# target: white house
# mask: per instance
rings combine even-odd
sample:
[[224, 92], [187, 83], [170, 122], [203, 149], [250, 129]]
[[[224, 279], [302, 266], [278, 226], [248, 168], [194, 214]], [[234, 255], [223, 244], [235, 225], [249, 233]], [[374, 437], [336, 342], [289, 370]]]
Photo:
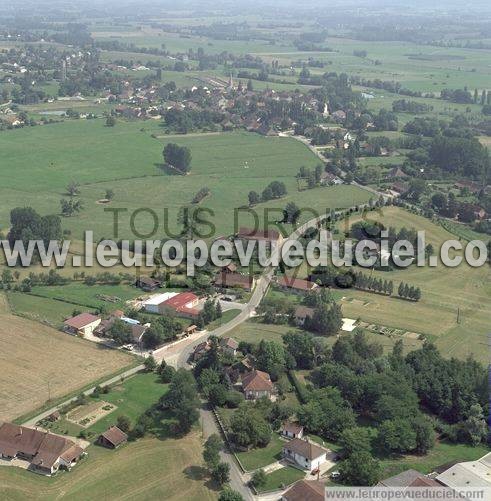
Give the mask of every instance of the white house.
[[302, 438], [304, 430], [303, 426], [302, 426], [297, 423], [289, 422], [287, 422], [282, 425], [281, 431], [281, 435], [285, 437], [286, 438]]
[[295, 463], [298, 466], [311, 472], [319, 468], [322, 464], [326, 462], [326, 458], [327, 450], [307, 440], [298, 438], [294, 438], [284, 445], [282, 449], [284, 458]]

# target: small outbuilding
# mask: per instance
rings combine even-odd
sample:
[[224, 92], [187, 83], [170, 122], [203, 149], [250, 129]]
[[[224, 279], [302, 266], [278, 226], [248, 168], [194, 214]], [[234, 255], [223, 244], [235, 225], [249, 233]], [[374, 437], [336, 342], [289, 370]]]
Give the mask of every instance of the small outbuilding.
[[115, 449], [127, 442], [128, 435], [116, 426], [112, 426], [98, 437], [98, 444], [106, 448]]

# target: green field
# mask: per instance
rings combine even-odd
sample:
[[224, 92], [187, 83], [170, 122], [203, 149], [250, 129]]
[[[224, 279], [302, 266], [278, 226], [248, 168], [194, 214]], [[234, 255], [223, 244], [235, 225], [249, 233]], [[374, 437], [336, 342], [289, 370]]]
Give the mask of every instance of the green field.
[[[421, 300], [417, 303], [400, 300], [396, 296], [390, 297], [352, 289], [343, 291], [346, 300], [341, 302], [344, 315], [351, 318], [357, 318], [380, 325], [405, 329], [418, 333], [423, 333], [435, 342], [444, 355], [462, 358], [472, 355], [481, 362], [488, 364], [488, 337], [491, 318], [491, 277], [489, 267], [473, 268], [465, 264], [455, 268], [447, 268], [440, 263], [436, 268], [412, 266], [408, 268], [389, 272], [373, 272], [376, 277], [393, 280], [396, 288], [401, 281], [420, 287], [423, 295]], [[426, 231], [426, 242], [432, 244], [437, 252], [444, 240], [456, 239], [454, 235], [429, 220], [395, 207], [387, 207], [378, 213], [371, 213], [368, 218], [381, 221], [387, 226], [413, 228]], [[457, 314], [460, 308], [460, 318], [457, 324]], [[355, 216], [348, 224], [357, 221]], [[346, 222], [341, 225], [344, 231]]]
[[[308, 59], [309, 56], [329, 63], [329, 71], [343, 72], [369, 79], [376, 79], [401, 82], [403, 86], [411, 90], [437, 93], [444, 88], [488, 88], [491, 75], [490, 67], [491, 57], [490, 52], [476, 49], [444, 48], [405, 42], [380, 42], [362, 41], [345, 38], [330, 36], [327, 43], [336, 52], [303, 52], [272, 50], [268, 53], [262, 52], [261, 56], [267, 60], [278, 59], [283, 63], [300, 58]], [[356, 50], [367, 50], [367, 58], [356, 57], [352, 54]], [[322, 68], [317, 71], [321, 73], [326, 70]]]
[[[136, 123], [119, 122], [114, 128], [108, 128], [99, 120], [81, 120], [46, 126], [8, 131], [0, 135], [0, 147], [7, 169], [5, 180], [0, 188], [0, 230], [8, 228], [8, 216], [10, 209], [19, 205], [31, 205], [43, 214], [60, 212], [59, 201], [69, 183], [75, 181], [81, 184], [81, 199], [85, 207], [80, 214], [63, 219], [63, 226], [70, 231], [73, 239], [81, 238], [84, 229], [94, 229], [96, 239], [114, 237], [112, 213], [106, 212], [105, 208], [127, 209], [120, 217], [118, 238], [136, 237], [130, 228], [130, 219], [136, 209], [147, 208], [156, 212], [159, 224], [154, 237], [162, 237], [167, 229], [174, 233], [178, 227], [176, 221], [179, 208], [190, 204], [194, 195], [205, 185], [211, 190], [211, 195], [200, 205], [214, 211], [214, 217], [203, 216], [216, 225], [215, 234], [233, 233], [234, 227], [234, 209], [247, 204], [247, 193], [251, 190], [261, 191], [272, 181], [279, 180], [285, 183], [289, 194], [283, 199], [256, 206], [262, 220], [262, 209], [279, 209], [269, 217], [274, 220], [289, 200], [302, 207], [312, 207], [322, 211], [332, 207], [345, 207], [368, 201], [369, 193], [354, 186], [327, 187], [298, 192], [295, 177], [300, 166], [314, 167], [318, 162], [315, 156], [302, 144], [290, 138], [268, 138], [249, 133], [234, 133], [176, 138], [171, 141], [190, 147], [193, 156], [192, 169], [190, 176], [167, 175], [161, 170], [163, 148], [167, 140], [151, 138], [151, 133], [159, 135], [159, 126], [154, 122]], [[141, 234], [150, 235], [155, 226], [153, 216], [146, 211], [133, 217], [134, 228]], [[98, 203], [108, 188], [113, 189], [116, 195], [109, 208]], [[253, 220], [250, 215], [239, 215], [238, 224], [251, 224]]]
[[74, 310], [79, 308], [77, 306], [43, 297], [39, 297], [23, 293], [15, 292], [9, 292], [8, 299], [13, 313], [24, 316], [28, 318], [46, 323], [56, 328], [60, 327], [65, 319], [71, 316]]
[[[60, 286], [36, 286], [32, 288], [32, 295], [53, 299], [67, 303], [73, 303], [74, 307], [80, 306], [94, 309], [104, 307], [109, 310], [125, 307], [126, 301], [142, 295], [141, 290], [129, 285], [99, 285], [89, 286], [79, 282], [73, 282], [69, 284]], [[102, 296], [106, 296], [115, 300], [113, 301], [105, 301]]]

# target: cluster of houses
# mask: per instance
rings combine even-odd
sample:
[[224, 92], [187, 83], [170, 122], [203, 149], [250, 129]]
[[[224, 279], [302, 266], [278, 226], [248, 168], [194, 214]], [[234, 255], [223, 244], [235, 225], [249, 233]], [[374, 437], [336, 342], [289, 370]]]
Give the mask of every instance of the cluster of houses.
[[[430, 475], [425, 475], [413, 469], [406, 470], [398, 474], [380, 481], [376, 487], [390, 489], [392, 493], [413, 500], [414, 491], [410, 492], [411, 489], [448, 489], [447, 495], [442, 491], [435, 495], [435, 498], [462, 499], [469, 499], [465, 496], [472, 492], [476, 493], [479, 497], [484, 499], [491, 488], [491, 452], [476, 461], [457, 462], [449, 463], [437, 468]], [[296, 482], [280, 496], [282, 501], [325, 501], [325, 482], [318, 480], [304, 480]], [[302, 450], [307, 450], [306, 445]], [[425, 494], [431, 491], [425, 490]]]
[[121, 310], [115, 310], [106, 318], [86, 312], [81, 313], [64, 321], [63, 328], [66, 333], [80, 337], [89, 339], [93, 336], [101, 338], [106, 337], [115, 321], [120, 320], [128, 324], [131, 329], [132, 339], [134, 344], [140, 344], [144, 333], [150, 327], [151, 323], [142, 324], [137, 320], [126, 317]]

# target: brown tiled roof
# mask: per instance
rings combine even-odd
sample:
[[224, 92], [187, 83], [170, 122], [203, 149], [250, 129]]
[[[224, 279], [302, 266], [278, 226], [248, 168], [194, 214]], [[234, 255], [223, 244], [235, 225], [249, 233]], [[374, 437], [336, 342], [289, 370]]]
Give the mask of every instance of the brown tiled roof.
[[238, 349], [239, 344], [238, 343], [235, 339], [229, 337], [225, 338], [222, 338], [220, 345], [225, 346], [235, 350]]
[[317, 458], [327, 451], [323, 448], [306, 440], [295, 438], [283, 446], [283, 449], [287, 449], [307, 459], [312, 460]]
[[116, 426], [112, 426], [102, 434], [102, 437], [116, 447], [121, 444], [127, 441], [128, 435], [121, 430]]
[[19, 451], [30, 456], [35, 455], [44, 437], [43, 433], [37, 430], [32, 429], [5, 422], [0, 427], [0, 453], [3, 453], [8, 456], [15, 456]]
[[316, 283], [306, 280], [302, 279], [298, 279], [285, 276], [283, 276], [278, 279], [278, 283], [280, 286], [305, 291], [309, 291], [317, 287]]
[[80, 329], [100, 319], [101, 318], [90, 313], [82, 313], [74, 317], [67, 319], [64, 323], [65, 325], [76, 329]]
[[283, 498], [286, 501], [324, 501], [325, 497], [325, 485], [323, 482], [316, 480], [309, 481], [301, 480], [297, 482], [283, 494]]
[[238, 273], [232, 272], [226, 272], [222, 271], [217, 274], [215, 280], [215, 285], [226, 287], [232, 287], [237, 286], [249, 288], [252, 288], [253, 282], [253, 277], [249, 275], [243, 275]]
[[255, 240], [266, 240], [271, 241], [279, 239], [280, 235], [279, 231], [274, 229], [260, 230], [253, 229], [242, 227], [240, 227], [237, 236], [240, 238]]
[[273, 387], [269, 374], [265, 372], [259, 371], [254, 369], [250, 372], [242, 376], [242, 386], [245, 391], [272, 391]]
[[9, 423], [3, 423], [0, 427], [0, 453], [8, 456], [13, 457], [20, 453], [29, 456], [35, 456], [32, 460], [33, 465], [45, 468], [51, 468], [61, 456], [72, 457], [70, 462], [80, 456], [83, 450], [72, 441], [59, 435], [54, 434]]
[[83, 449], [77, 445], [73, 445], [60, 456], [65, 462], [70, 463], [71, 463], [77, 459], [83, 453]]

